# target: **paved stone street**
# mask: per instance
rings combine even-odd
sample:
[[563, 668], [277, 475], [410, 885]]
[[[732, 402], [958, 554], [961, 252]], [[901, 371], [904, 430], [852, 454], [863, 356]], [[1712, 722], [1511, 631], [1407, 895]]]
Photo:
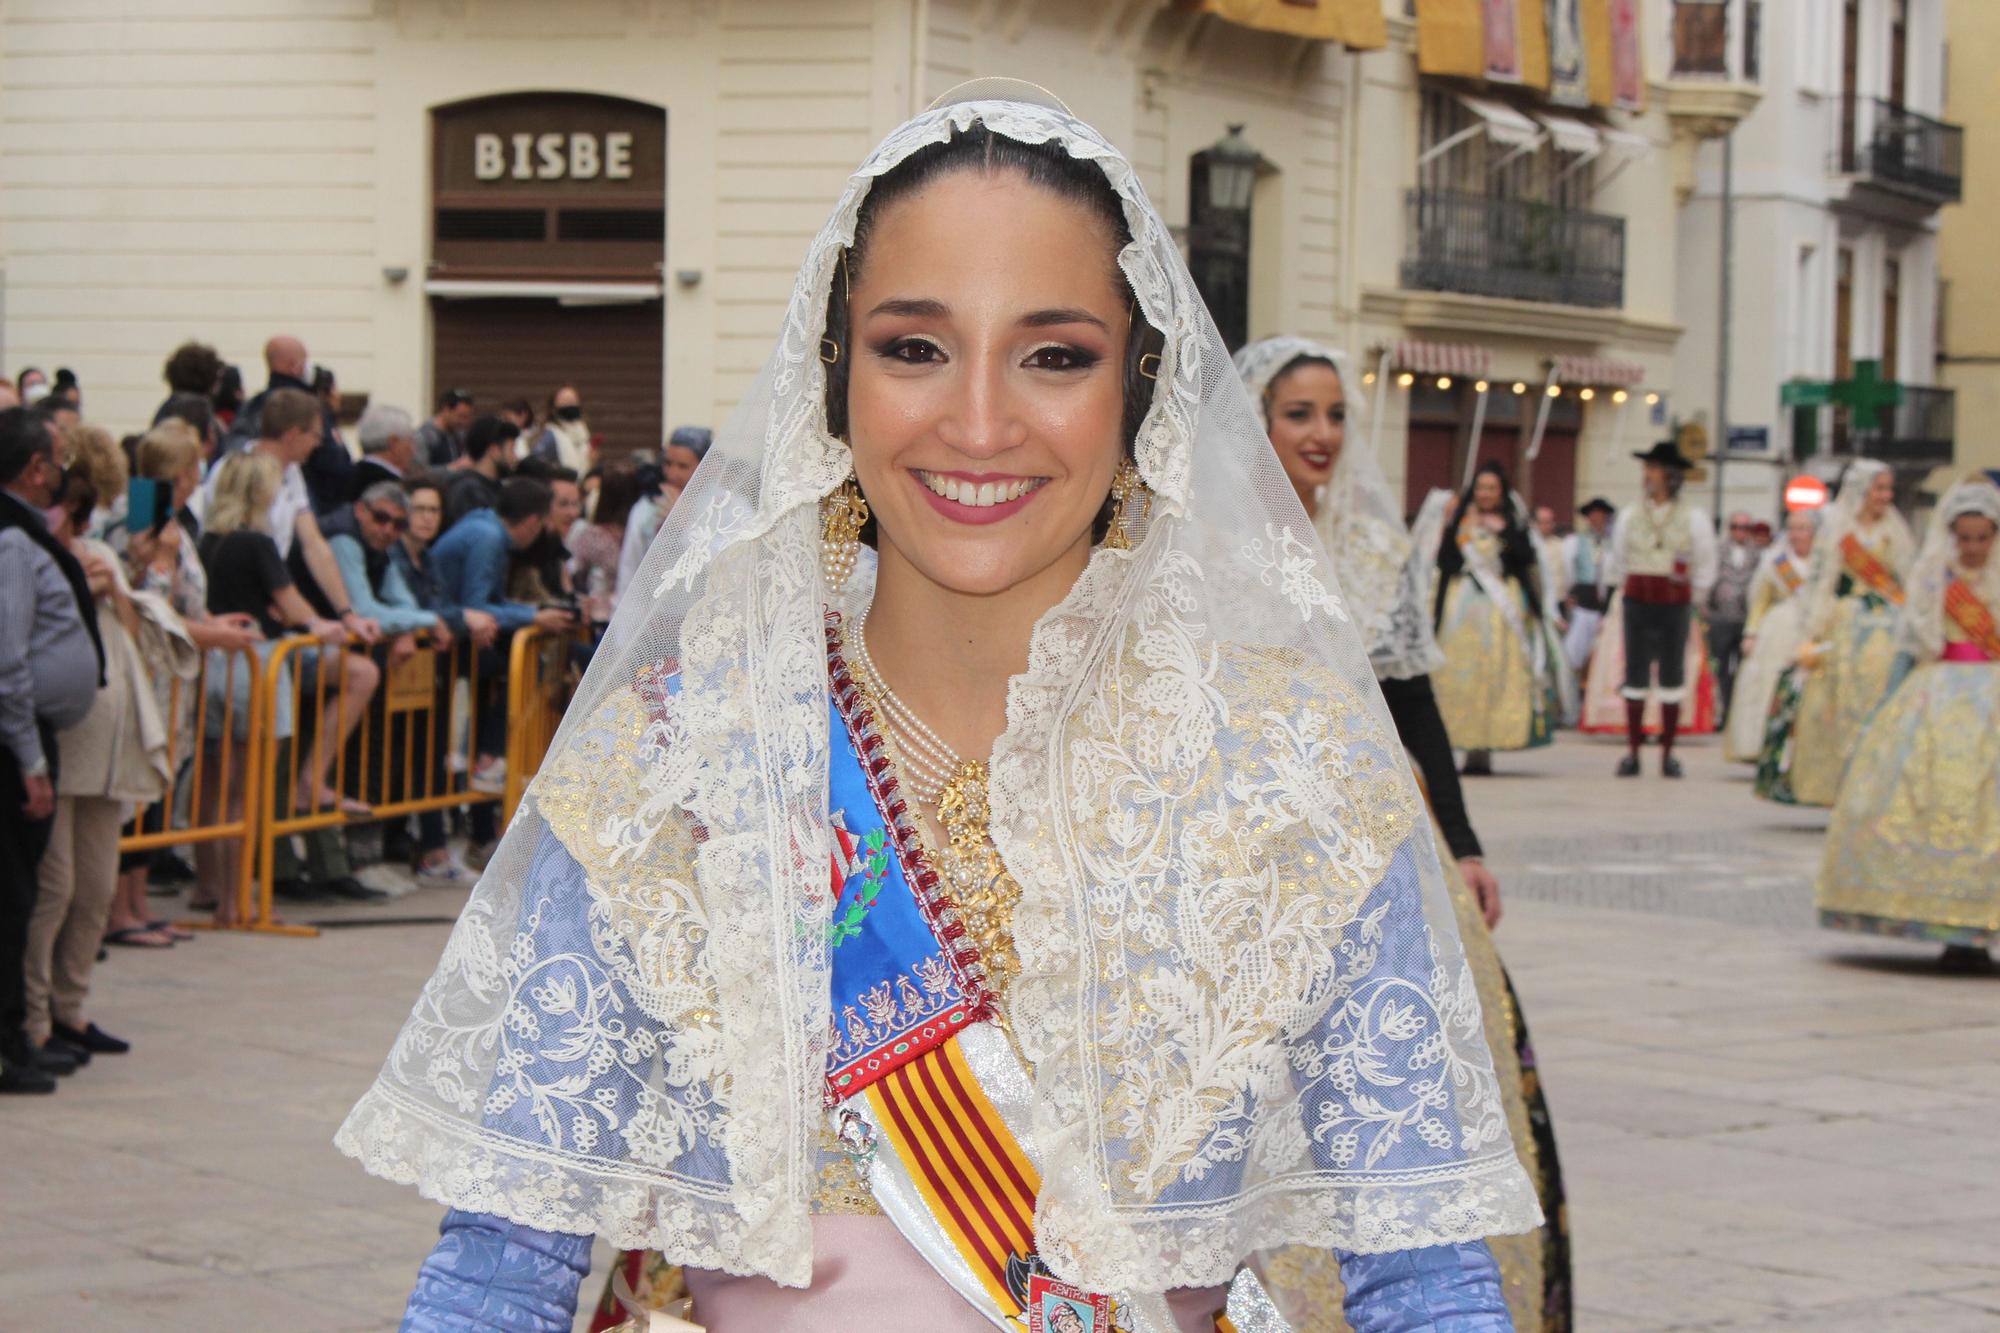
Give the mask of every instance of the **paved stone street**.
[[[1970, 1330], [2000, 1327], [2000, 1141], [1990, 1132], [2000, 1083], [2000, 980], [1939, 977], [1928, 948], [1837, 937], [1811, 927], [1810, 893], [1824, 815], [1761, 805], [1712, 740], [1687, 747], [1688, 780], [1614, 781], [1615, 744], [1568, 737], [1548, 752], [1496, 756], [1500, 774], [1471, 787], [1470, 801], [1509, 896], [1500, 940], [1536, 1038], [1569, 1184], [1581, 1331], [1593, 1333], [1672, 1329]], [[102, 967], [94, 1016], [138, 1047], [79, 1073], [55, 1098], [0, 1103], [0, 1326], [8, 1330], [354, 1330], [391, 1328], [438, 1215], [412, 1193], [370, 1180], [330, 1149], [330, 1133], [376, 1067], [439, 945], [461, 895], [426, 889], [380, 907], [291, 913], [353, 922], [313, 940], [204, 937], [166, 953], [119, 951]]]

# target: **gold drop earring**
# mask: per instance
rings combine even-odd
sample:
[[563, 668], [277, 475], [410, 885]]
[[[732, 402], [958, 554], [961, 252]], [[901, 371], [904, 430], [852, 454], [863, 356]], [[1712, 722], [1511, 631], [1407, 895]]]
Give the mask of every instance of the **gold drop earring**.
[[849, 477], [833, 492], [821, 500], [822, 540], [821, 554], [822, 571], [830, 593], [839, 594], [855, 567], [860, 545], [860, 534], [870, 516], [870, 509], [851, 471]]
[[1152, 496], [1135, 461], [1126, 457], [1114, 475], [1110, 494], [1114, 507], [1113, 518], [1103, 543], [1106, 548], [1117, 550], [1130, 550], [1132, 542], [1128, 527], [1133, 501], [1137, 499], [1139, 507], [1135, 520], [1142, 523], [1150, 514]]

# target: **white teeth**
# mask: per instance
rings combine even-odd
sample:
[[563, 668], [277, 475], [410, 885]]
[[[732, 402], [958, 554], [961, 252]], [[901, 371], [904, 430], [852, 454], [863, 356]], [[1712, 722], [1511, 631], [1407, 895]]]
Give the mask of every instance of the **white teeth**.
[[926, 488], [943, 498], [968, 507], [990, 507], [1019, 499], [1040, 484], [1041, 479], [1030, 478], [1001, 482], [974, 483], [961, 479], [918, 471], [917, 475]]

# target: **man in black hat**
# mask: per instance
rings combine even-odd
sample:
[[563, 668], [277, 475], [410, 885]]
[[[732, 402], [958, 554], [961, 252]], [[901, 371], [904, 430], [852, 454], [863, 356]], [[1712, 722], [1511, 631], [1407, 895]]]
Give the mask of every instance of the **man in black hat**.
[[1567, 587], [1564, 610], [1568, 625], [1564, 646], [1571, 668], [1581, 676], [1593, 650], [1600, 629], [1608, 595], [1604, 582], [1609, 532], [1615, 511], [1608, 499], [1593, 497], [1578, 511], [1585, 522], [1562, 541], [1563, 576]]
[[1646, 702], [1652, 694], [1661, 702], [1663, 776], [1679, 778], [1683, 770], [1672, 752], [1686, 687], [1685, 658], [1694, 605], [1704, 602], [1717, 577], [1717, 542], [1708, 514], [1679, 497], [1689, 464], [1673, 442], [1662, 442], [1635, 456], [1644, 466], [1644, 499], [1618, 515], [1611, 538], [1606, 584], [1622, 591], [1628, 755], [1619, 762], [1618, 777], [1638, 776]]

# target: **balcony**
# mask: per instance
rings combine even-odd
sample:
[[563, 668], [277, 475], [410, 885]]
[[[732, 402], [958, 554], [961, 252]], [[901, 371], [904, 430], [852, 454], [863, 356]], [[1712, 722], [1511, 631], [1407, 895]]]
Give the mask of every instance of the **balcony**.
[[1882, 99], [1849, 95], [1842, 100], [1840, 134], [1841, 171], [1878, 188], [1934, 206], [1960, 201], [1963, 171], [1963, 129], [1895, 105]]
[[1404, 289], [1449, 292], [1586, 307], [1620, 307], [1623, 303], [1625, 227], [1624, 218], [1559, 208], [1551, 204], [1448, 191], [1415, 190], [1407, 194], [1408, 244], [1400, 275]]

